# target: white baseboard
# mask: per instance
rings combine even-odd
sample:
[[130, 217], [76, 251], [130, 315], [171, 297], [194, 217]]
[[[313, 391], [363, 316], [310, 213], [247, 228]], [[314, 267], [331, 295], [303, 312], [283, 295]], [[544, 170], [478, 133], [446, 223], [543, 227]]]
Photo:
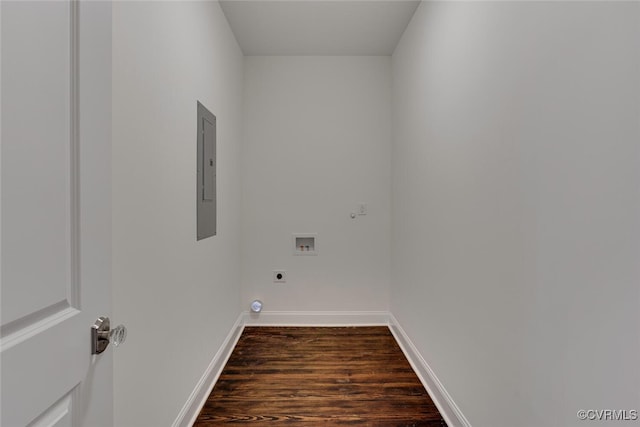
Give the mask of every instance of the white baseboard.
[[449, 427], [471, 427], [470, 423], [464, 416], [435, 374], [428, 364], [421, 355], [393, 315], [389, 313], [389, 327], [400, 347], [407, 358], [416, 374], [424, 386]]
[[301, 312], [291, 311], [264, 311], [258, 314], [247, 312], [244, 313], [246, 326], [335, 326], [387, 326], [389, 323], [389, 313], [385, 311], [348, 311], [350, 312], [335, 311]]
[[220, 375], [240, 337], [244, 328], [244, 313], [240, 315], [218, 351], [215, 355], [193, 391], [172, 425], [172, 427], [188, 427], [192, 426], [205, 403]]

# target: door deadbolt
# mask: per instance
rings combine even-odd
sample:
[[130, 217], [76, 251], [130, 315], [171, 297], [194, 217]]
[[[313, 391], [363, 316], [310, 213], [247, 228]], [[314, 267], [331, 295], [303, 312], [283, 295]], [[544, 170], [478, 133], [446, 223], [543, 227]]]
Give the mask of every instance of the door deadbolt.
[[100, 354], [106, 349], [109, 343], [113, 343], [116, 347], [123, 343], [126, 339], [127, 334], [127, 330], [125, 326], [119, 325], [112, 329], [110, 327], [110, 319], [107, 317], [99, 317], [91, 328], [91, 338], [92, 354]]

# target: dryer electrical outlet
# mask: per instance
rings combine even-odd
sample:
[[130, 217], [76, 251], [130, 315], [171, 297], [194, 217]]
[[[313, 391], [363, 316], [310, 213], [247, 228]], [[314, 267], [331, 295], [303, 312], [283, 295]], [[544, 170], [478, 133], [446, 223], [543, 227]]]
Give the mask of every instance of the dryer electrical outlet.
[[216, 117], [201, 103], [197, 101], [197, 183], [196, 187], [197, 201], [197, 240], [201, 240], [217, 234], [216, 221], [217, 211], [216, 182]]
[[284, 270], [273, 270], [273, 282], [276, 283], [286, 283], [286, 271]]

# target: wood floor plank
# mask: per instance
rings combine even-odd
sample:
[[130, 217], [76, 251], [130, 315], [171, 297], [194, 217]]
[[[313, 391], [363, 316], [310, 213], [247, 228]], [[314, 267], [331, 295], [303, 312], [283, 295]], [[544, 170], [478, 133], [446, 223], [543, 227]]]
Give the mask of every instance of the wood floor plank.
[[193, 426], [204, 427], [230, 424], [323, 426], [344, 425], [377, 426], [407, 426], [446, 427], [444, 421], [392, 336], [387, 327], [246, 327], [214, 388]]

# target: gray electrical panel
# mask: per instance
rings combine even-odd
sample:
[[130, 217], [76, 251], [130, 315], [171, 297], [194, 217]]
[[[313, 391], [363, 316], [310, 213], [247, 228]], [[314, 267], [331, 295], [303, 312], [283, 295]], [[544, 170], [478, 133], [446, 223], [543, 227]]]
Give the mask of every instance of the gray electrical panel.
[[197, 196], [197, 240], [201, 240], [211, 236], [216, 235], [216, 211], [217, 207], [216, 192], [216, 117], [205, 107], [199, 102], [197, 102], [197, 184], [196, 188]]

